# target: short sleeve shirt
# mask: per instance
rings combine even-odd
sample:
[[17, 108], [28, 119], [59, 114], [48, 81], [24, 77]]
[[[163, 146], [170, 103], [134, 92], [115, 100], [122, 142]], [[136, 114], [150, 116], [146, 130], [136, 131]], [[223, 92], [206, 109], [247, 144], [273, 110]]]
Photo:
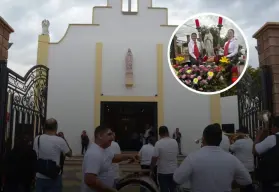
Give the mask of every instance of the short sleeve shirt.
[[[38, 140], [39, 136], [36, 137], [34, 141], [33, 147], [34, 151], [36, 151], [38, 158], [42, 159], [55, 161], [58, 166], [60, 165], [60, 159], [61, 153], [68, 153], [70, 150], [64, 139], [59, 137], [55, 135], [48, 135], [44, 134], [40, 136], [40, 146], [38, 150]], [[39, 173], [35, 174], [38, 178], [49, 179], [49, 178]]]
[[[110, 167], [111, 169], [112, 161], [113, 157], [114, 159], [114, 154], [110, 151], [112, 150], [107, 150], [103, 149], [93, 142], [89, 147], [84, 157], [82, 169], [83, 176], [87, 173], [95, 174], [100, 181], [105, 185], [109, 187], [113, 187], [114, 181], [114, 174], [111, 174]], [[83, 179], [81, 188], [81, 192], [98, 192], [88, 187], [84, 182], [84, 177]]]
[[254, 171], [254, 157], [252, 151], [253, 147], [253, 143], [252, 139], [248, 138], [246, 139], [242, 139], [236, 140], [236, 142], [230, 146], [231, 151], [235, 153], [234, 154], [243, 164], [247, 169], [250, 172]]
[[152, 156], [158, 157], [157, 166], [157, 172], [161, 174], [170, 174], [174, 173], [178, 165], [177, 159], [178, 151], [178, 144], [176, 140], [169, 137], [165, 138], [163, 138], [156, 142], [154, 149], [154, 155]]

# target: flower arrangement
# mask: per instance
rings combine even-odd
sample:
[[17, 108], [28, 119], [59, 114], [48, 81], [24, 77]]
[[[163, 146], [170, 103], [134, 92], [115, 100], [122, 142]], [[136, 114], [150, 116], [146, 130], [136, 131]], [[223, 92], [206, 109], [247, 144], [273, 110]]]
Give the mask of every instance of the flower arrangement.
[[[213, 92], [224, 89], [225, 88], [230, 84], [231, 84], [230, 77], [230, 73], [227, 68], [231, 68], [231, 65], [229, 59], [225, 57], [222, 57], [219, 62], [219, 65], [217, 65], [213, 62], [205, 62], [199, 65], [190, 65], [190, 63], [184, 63], [174, 64], [173, 67], [178, 78], [187, 86], [193, 89], [204, 92]], [[178, 57], [174, 59], [178, 62], [178, 61], [182, 61], [182, 58]]]

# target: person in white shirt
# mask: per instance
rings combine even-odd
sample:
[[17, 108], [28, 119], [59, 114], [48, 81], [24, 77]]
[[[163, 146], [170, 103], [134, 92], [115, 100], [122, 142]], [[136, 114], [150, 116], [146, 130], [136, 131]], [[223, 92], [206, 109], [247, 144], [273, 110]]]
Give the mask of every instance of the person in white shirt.
[[[230, 145], [230, 141], [227, 135], [226, 136], [224, 131], [222, 131], [222, 140], [219, 146], [221, 147], [224, 151], [229, 152]], [[220, 125], [221, 124], [216, 123], [215, 125], [219, 127], [221, 129], [222, 129]]]
[[36, 174], [36, 191], [38, 192], [45, 191], [49, 191], [62, 192], [62, 182], [60, 162], [61, 153], [62, 153], [66, 156], [71, 157], [72, 155], [72, 151], [66, 141], [62, 138], [57, 136], [58, 123], [55, 119], [51, 118], [51, 119], [46, 120], [44, 131], [44, 134], [37, 136], [34, 141], [33, 148], [35, 152], [36, 150], [37, 156], [37, 157], [42, 163], [44, 160], [44, 164], [50, 164], [55, 161], [56, 165], [56, 166], [60, 168], [60, 172], [57, 177], [57, 178], [53, 180], [39, 171]]
[[239, 185], [246, 186], [251, 189], [253, 188], [251, 178], [249, 173], [242, 163], [234, 156], [231, 154], [226, 152], [219, 147], [222, 139], [222, 131], [219, 126], [216, 126], [216, 124], [211, 124], [206, 127], [203, 132], [203, 136], [202, 141], [204, 146], [197, 151], [190, 154], [186, 157], [179, 167], [175, 172], [173, 176], [174, 181], [178, 184], [183, 184], [187, 182], [190, 182], [192, 192], [227, 192], [231, 191], [232, 182], [235, 180]]
[[170, 138], [168, 129], [166, 126], [163, 126], [159, 127], [159, 132], [160, 140], [156, 142], [154, 150], [154, 154], [152, 158], [151, 167], [152, 171], [156, 164], [157, 162], [157, 167], [158, 179], [160, 190], [162, 192], [174, 192], [176, 188], [176, 186], [173, 180], [173, 174], [177, 168], [177, 163], [178, 165], [177, 158], [179, 152], [178, 151], [178, 145], [176, 140], [171, 138]]
[[252, 152], [253, 146], [253, 140], [248, 136], [246, 136], [250, 133], [248, 133], [248, 129], [246, 127], [242, 127], [236, 132], [240, 135], [236, 138], [238, 139], [230, 146], [230, 150], [243, 164], [249, 172], [252, 177], [254, 170], [254, 156]]
[[[138, 157], [140, 161], [141, 169], [146, 170], [150, 170], [151, 166], [151, 161], [154, 154], [154, 146], [156, 141], [154, 137], [149, 137], [148, 140], [148, 144], [143, 145], [138, 154]], [[157, 177], [156, 168], [154, 168], [153, 171], [152, 179], [157, 183]], [[145, 188], [141, 188], [140, 191], [142, 192], [146, 191]]]
[[[267, 136], [264, 140], [265, 135], [268, 131], [269, 130], [261, 129], [259, 130], [253, 145], [253, 153], [258, 156], [263, 156], [272, 150], [276, 149], [277, 145], [277, 137], [279, 137], [279, 116], [276, 116], [273, 120], [272, 132], [273, 134], [269, 136]], [[278, 192], [279, 190], [279, 180], [278, 182], [266, 183], [262, 183], [262, 191], [265, 192]], [[278, 155], [274, 158], [273, 162], [270, 162], [271, 166], [271, 167], [268, 167], [270, 171], [264, 171], [267, 172], [273, 173], [278, 173], [278, 166], [272, 167], [274, 163], [277, 164]], [[277, 153], [277, 151], [275, 151], [271, 153]], [[275, 175], [278, 177], [278, 174]]]
[[197, 39], [197, 35], [196, 33], [192, 33], [191, 35], [191, 39], [189, 43], [188, 44], [188, 49], [190, 57], [190, 60], [192, 65], [196, 65], [198, 64], [200, 59], [201, 59], [203, 50], [203, 46], [202, 42], [198, 41]]
[[235, 33], [233, 29], [229, 29], [227, 33], [228, 40], [224, 45], [224, 56], [225, 56], [231, 59], [236, 56], [237, 56], [239, 48], [239, 46], [236, 38], [235, 37]]
[[154, 149], [155, 141], [154, 137], [150, 137], [148, 140], [148, 144], [143, 145], [138, 154], [140, 160], [141, 168], [144, 169], [150, 169], [151, 163], [152, 158], [154, 154]]
[[83, 160], [82, 171], [82, 177], [81, 192], [102, 192], [100, 191], [109, 192], [116, 192], [116, 189], [113, 188], [115, 175], [111, 173], [111, 163], [117, 163], [128, 160], [136, 161], [136, 156], [131, 154], [113, 154], [111, 150], [107, 150], [111, 145], [112, 140], [113, 142], [113, 134], [110, 128], [103, 126], [98, 126], [95, 130], [94, 134], [95, 142], [91, 144], [86, 153]]
[[[112, 163], [111, 168], [112, 173], [114, 176], [114, 188], [115, 188], [120, 178], [120, 174], [119, 165], [118, 163]], [[119, 154], [121, 154], [121, 150], [120, 147], [116, 141], [115, 143], [115, 134], [113, 131], [113, 141], [111, 142], [111, 146], [107, 149], [111, 150], [111, 151], [114, 155]]]
[[144, 140], [143, 145], [148, 143], [148, 138], [150, 135], [150, 134], [152, 127], [148, 124], [146, 124], [144, 136]]

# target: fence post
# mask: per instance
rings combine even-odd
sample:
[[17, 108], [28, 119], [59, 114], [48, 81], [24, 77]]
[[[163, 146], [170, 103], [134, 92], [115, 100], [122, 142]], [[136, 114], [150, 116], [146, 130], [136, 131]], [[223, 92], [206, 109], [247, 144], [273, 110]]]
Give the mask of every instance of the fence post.
[[5, 60], [0, 60], [0, 157], [2, 157], [4, 153], [5, 138], [6, 128], [7, 102], [7, 96], [8, 74], [7, 61]]

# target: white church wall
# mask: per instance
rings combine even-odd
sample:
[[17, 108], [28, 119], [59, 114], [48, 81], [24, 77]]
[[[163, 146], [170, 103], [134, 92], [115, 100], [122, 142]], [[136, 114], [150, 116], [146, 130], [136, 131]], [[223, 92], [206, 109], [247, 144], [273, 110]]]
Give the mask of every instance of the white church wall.
[[237, 100], [237, 96], [231, 96], [227, 97], [222, 97], [221, 100], [221, 110], [222, 120], [222, 124], [233, 124], [235, 125], [235, 129], [236, 131], [239, 127], [238, 104]]
[[[79, 42], [79, 36], [72, 36], [72, 38], [68, 38], [60, 44], [50, 45], [48, 62], [50, 70], [48, 101], [48, 117], [55, 117], [58, 121], [59, 131], [63, 131], [72, 149], [75, 154], [80, 154], [80, 147], [81, 143], [80, 139], [81, 131], [86, 130], [89, 135], [93, 135], [94, 103], [93, 104], [94, 98], [94, 59], [91, 55], [95, 53], [95, 45], [85, 41]], [[71, 34], [71, 30], [70, 28], [69, 34]]]
[[198, 149], [200, 146], [195, 143], [195, 140], [201, 138], [203, 130], [210, 123], [210, 97], [203, 95], [199, 95], [192, 92], [183, 87], [178, 83], [177, 83], [175, 78], [171, 75], [169, 70], [165, 70], [165, 97], [164, 95], [165, 102], [164, 111], [165, 123], [169, 128], [171, 134], [176, 130], [174, 129], [179, 128], [182, 134], [182, 154], [188, 154]]
[[[109, 3], [113, 8], [98, 8], [94, 9], [94, 23], [101, 26], [85, 25], [78, 25], [70, 26], [68, 32], [60, 44], [51, 44], [49, 50], [49, 58], [48, 62], [50, 70], [49, 95], [48, 106], [48, 117], [53, 117], [58, 119], [59, 125], [59, 130], [63, 131], [70, 144], [73, 149], [74, 154], [80, 154], [80, 135], [82, 130], [86, 130], [92, 137], [94, 129], [94, 102], [95, 68], [95, 47], [97, 42], [103, 42], [102, 86], [102, 93], [106, 96], [154, 96], [157, 92], [157, 85], [156, 44], [163, 44], [164, 56], [164, 124], [169, 127], [171, 135], [175, 128], [179, 127], [183, 136], [182, 149], [185, 154], [199, 148], [194, 142], [195, 139], [200, 137], [205, 126], [210, 123], [210, 100], [209, 96], [200, 96], [187, 90], [178, 83], [173, 76], [169, 68], [167, 58], [167, 49], [170, 38], [176, 27], [161, 27], [160, 24], [166, 24], [166, 9], [147, 9], [150, 5], [151, 0], [141, 0], [139, 6], [139, 11], [137, 15], [123, 15], [121, 12], [120, 0], [114, 0]], [[132, 89], [125, 88], [125, 56], [130, 47], [134, 58], [134, 80], [135, 84]]]

